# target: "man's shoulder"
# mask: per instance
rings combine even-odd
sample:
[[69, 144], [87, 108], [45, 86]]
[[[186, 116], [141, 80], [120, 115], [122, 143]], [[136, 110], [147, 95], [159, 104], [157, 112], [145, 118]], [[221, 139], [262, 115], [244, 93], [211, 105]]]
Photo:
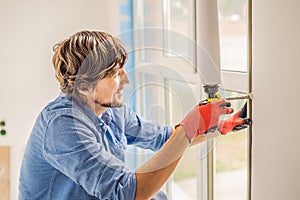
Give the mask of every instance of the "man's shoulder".
[[49, 120], [54, 117], [57, 116], [65, 115], [69, 115], [73, 117], [77, 115], [83, 115], [83, 113], [76, 104], [68, 96], [64, 95], [59, 95], [57, 98], [47, 104], [42, 111], [42, 114]]
[[72, 108], [72, 102], [69, 98], [59, 95], [61, 96], [59, 96], [52, 101], [47, 104], [43, 110], [52, 111], [64, 109], [68, 109]]

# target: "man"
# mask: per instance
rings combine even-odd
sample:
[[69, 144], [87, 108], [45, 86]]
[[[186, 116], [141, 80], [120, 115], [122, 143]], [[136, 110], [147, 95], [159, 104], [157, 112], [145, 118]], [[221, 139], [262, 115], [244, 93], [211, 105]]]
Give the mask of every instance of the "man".
[[[39, 115], [34, 126], [28, 142], [21, 168], [19, 191], [19, 199], [52, 199], [56, 200], [63, 199], [77, 200], [92, 199], [117, 199], [121, 200], [142, 199], [166, 199], [164, 195], [158, 191], [174, 170], [185, 150], [189, 147], [191, 143], [196, 144], [203, 138], [202, 134], [212, 127], [217, 126], [220, 115], [230, 113], [233, 109], [222, 106], [227, 102], [223, 100], [196, 107], [174, 129], [170, 126], [164, 126], [142, 119], [128, 107], [124, 104], [123, 87], [130, 82], [123, 67], [127, 57], [126, 51], [119, 40], [104, 32], [88, 31], [83, 31], [75, 34], [55, 46], [54, 50], [53, 63], [62, 92], [59, 97], [45, 107]], [[158, 151], [149, 161], [135, 171], [128, 170], [124, 164], [124, 153], [127, 145], [131, 144], [144, 148]]]

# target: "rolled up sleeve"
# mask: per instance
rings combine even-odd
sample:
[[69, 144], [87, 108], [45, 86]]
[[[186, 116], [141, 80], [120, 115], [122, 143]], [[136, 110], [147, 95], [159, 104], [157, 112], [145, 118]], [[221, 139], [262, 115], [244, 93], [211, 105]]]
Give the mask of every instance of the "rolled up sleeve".
[[156, 122], [151, 121], [143, 118], [139, 116], [128, 107], [124, 106], [125, 118], [125, 133], [127, 140], [128, 144], [133, 144], [142, 148], [147, 149], [155, 150], [159, 150], [169, 138], [171, 134], [172, 128], [172, 126], [162, 125]]

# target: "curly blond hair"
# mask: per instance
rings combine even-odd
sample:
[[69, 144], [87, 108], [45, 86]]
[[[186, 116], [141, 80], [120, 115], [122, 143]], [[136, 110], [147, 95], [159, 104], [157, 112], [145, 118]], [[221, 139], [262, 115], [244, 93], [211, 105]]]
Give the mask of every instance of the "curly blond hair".
[[57, 44], [53, 48], [54, 53], [52, 61], [56, 72], [56, 77], [60, 84], [61, 91], [71, 97], [79, 97], [84, 98], [82, 94], [79, 91], [94, 89], [98, 81], [108, 76], [112, 76], [117, 70], [116, 66], [123, 67], [127, 58], [127, 53], [122, 43], [116, 38], [107, 33], [98, 31], [82, 31], [76, 33], [68, 38]]

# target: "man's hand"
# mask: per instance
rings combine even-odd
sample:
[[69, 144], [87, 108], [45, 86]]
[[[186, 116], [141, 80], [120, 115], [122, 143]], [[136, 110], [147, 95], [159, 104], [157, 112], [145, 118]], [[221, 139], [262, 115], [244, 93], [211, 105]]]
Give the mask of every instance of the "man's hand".
[[247, 116], [247, 104], [245, 104], [241, 110], [240, 110], [231, 117], [227, 119], [221, 121], [218, 125], [218, 129], [220, 133], [224, 135], [232, 131], [235, 131], [247, 128], [247, 125], [250, 125], [252, 122], [250, 118], [246, 118]]
[[228, 114], [233, 112], [233, 109], [228, 107], [228, 103], [223, 99], [217, 101], [205, 104], [206, 105], [198, 105], [191, 111], [187, 114], [187, 116], [176, 126], [180, 125], [184, 127], [185, 129], [190, 142], [192, 142], [195, 137], [202, 134], [206, 132], [210, 129], [214, 127], [217, 127], [219, 119], [220, 116], [224, 114]]

